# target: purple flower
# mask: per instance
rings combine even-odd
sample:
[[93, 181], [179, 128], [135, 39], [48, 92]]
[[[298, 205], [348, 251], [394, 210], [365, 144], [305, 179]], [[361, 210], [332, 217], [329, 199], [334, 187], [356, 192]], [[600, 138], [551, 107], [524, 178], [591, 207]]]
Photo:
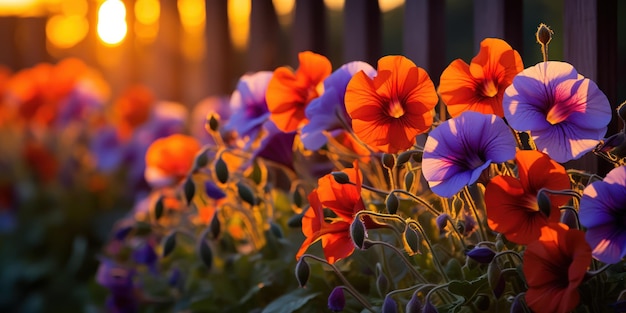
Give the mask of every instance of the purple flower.
[[607, 98], [594, 82], [577, 73], [573, 66], [565, 62], [550, 61], [540, 63], [521, 72], [514, 79], [512, 84], [506, 89], [503, 101], [504, 115], [511, 127], [519, 131], [529, 131], [535, 143], [537, 149], [547, 154], [557, 162], [564, 162], [579, 158], [584, 154], [594, 148], [605, 133], [611, 117], [611, 108]]
[[600, 261], [613, 264], [619, 262], [626, 254], [626, 205], [626, 166], [621, 166], [610, 171], [603, 181], [596, 181], [589, 185], [584, 189], [583, 196], [580, 203], [579, 218], [582, 225], [587, 228], [586, 235], [586, 240], [592, 248], [592, 255]]
[[254, 153], [254, 157], [261, 157], [283, 165], [293, 170], [293, 145], [296, 132], [291, 132], [285, 133], [278, 129], [272, 121], [268, 121], [262, 126], [268, 135], [261, 141], [260, 146]]
[[[319, 97], [312, 100], [304, 111], [309, 121], [301, 130], [301, 139], [305, 148], [309, 150], [317, 150], [327, 143], [327, 136], [323, 133], [343, 128], [343, 125], [351, 125], [351, 119], [347, 113], [345, 106], [344, 99], [347, 85], [354, 74], [362, 70], [367, 75], [371, 78], [376, 75], [376, 71], [372, 66], [367, 63], [359, 61], [355, 61], [343, 65], [324, 80], [324, 93]], [[340, 120], [343, 119], [344, 123]]]
[[237, 88], [230, 97], [230, 108], [234, 112], [225, 126], [225, 130], [230, 131], [236, 131], [241, 138], [249, 137], [253, 139], [261, 129], [263, 124], [268, 120], [270, 114], [267, 105], [265, 98], [266, 89], [273, 74], [271, 71], [263, 71], [255, 73], [243, 75], [237, 84]]
[[116, 264], [112, 260], [104, 259], [101, 263], [97, 273], [96, 280], [99, 284], [109, 289], [110, 294], [106, 301], [106, 305], [110, 313], [111, 312], [127, 312], [129, 313], [138, 311], [137, 301], [134, 296], [134, 285], [133, 280], [135, 272], [132, 270]]
[[422, 166], [424, 176], [433, 192], [443, 197], [450, 197], [454, 195], [465, 186], [476, 182], [483, 170], [493, 163], [505, 162], [514, 158], [516, 150], [516, 141], [511, 131], [502, 119], [492, 114], [484, 114], [476, 112], [468, 111], [456, 117], [446, 121], [431, 131], [425, 143]]
[[342, 311], [345, 307], [345, 297], [343, 289], [343, 286], [339, 286], [334, 288], [328, 298], [328, 305], [329, 309], [333, 312], [338, 312]]

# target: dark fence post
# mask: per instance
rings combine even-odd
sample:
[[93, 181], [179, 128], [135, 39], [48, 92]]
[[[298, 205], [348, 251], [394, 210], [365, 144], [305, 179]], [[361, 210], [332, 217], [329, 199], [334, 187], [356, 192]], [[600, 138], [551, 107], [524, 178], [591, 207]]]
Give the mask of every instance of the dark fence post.
[[289, 59], [292, 60], [292, 64], [297, 65], [297, 54], [302, 51], [309, 50], [321, 54], [326, 55], [326, 17], [325, 6], [323, 0], [296, 0], [295, 9], [295, 15], [293, 23], [292, 41], [293, 53]]
[[230, 94], [233, 82], [232, 69], [233, 49], [231, 45], [228, 22], [227, 0], [206, 0], [206, 27], [205, 31], [206, 49], [206, 70], [209, 75], [207, 74], [206, 89], [207, 96]]
[[367, 62], [376, 67], [377, 60], [381, 55], [381, 15], [378, 3], [378, 0], [346, 0], [344, 7], [344, 61], [347, 62], [358, 60]]
[[280, 32], [281, 31], [276, 12], [272, 0], [253, 0], [251, 6], [250, 27], [249, 46], [247, 58], [247, 71], [274, 70], [278, 65], [278, 59]]
[[445, 52], [445, 1], [433, 0], [409, 0], [405, 2], [404, 13], [403, 50], [405, 55], [419, 66], [425, 69], [429, 74], [435, 85], [438, 85], [440, 75], [446, 65]]
[[[613, 107], [616, 108], [616, 86], [617, 48], [616, 44], [617, 40], [617, 0], [565, 0], [564, 7], [564, 60], [572, 64], [580, 74], [597, 82], [599, 86], [607, 96]], [[600, 173], [597, 158], [590, 154], [578, 160], [569, 162], [566, 166]], [[616, 131], [617, 125], [614, 117], [607, 133], [610, 135]], [[600, 165], [603, 171], [607, 171], [607, 164]]]
[[39, 16], [35, 17], [22, 17], [18, 19], [15, 31], [15, 37], [17, 49], [17, 57], [18, 63], [21, 68], [30, 67], [42, 62], [50, 62], [51, 60], [46, 47], [46, 34], [45, 30], [47, 18], [44, 16]]
[[13, 71], [15, 71], [19, 69], [17, 50], [17, 42], [15, 36], [15, 32], [18, 20], [18, 17], [12, 16], [0, 16], [0, 41], [4, 43], [4, 47], [0, 51], [0, 64], [5, 66]]
[[523, 0], [474, 0], [474, 49], [476, 53], [480, 47], [480, 43], [484, 38], [491, 37], [500, 38], [505, 40], [515, 49], [521, 53], [523, 50]]

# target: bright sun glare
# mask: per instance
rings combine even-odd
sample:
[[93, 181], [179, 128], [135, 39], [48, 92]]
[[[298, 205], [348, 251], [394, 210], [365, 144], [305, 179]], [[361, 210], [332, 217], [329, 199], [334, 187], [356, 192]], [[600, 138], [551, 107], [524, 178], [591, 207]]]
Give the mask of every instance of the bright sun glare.
[[100, 38], [105, 44], [112, 45], [117, 45], [123, 40], [127, 33], [126, 14], [126, 9], [123, 2], [119, 0], [106, 0], [101, 5], [98, 12], [98, 18], [97, 31]]

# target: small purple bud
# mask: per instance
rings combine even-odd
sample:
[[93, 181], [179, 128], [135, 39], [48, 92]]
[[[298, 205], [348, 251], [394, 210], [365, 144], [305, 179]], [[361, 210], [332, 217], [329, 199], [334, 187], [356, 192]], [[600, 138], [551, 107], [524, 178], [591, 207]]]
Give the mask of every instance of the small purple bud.
[[115, 231], [114, 236], [116, 240], [124, 240], [132, 230], [134, 226], [130, 225], [129, 226], [125, 226], [120, 228]]
[[157, 261], [158, 257], [155, 251], [151, 245], [147, 243], [144, 243], [137, 248], [133, 252], [133, 259], [136, 263], [151, 266]]
[[213, 182], [209, 180], [207, 180], [204, 185], [206, 194], [211, 198], [215, 200], [223, 199], [226, 195], [224, 191], [220, 188]]
[[480, 263], [485, 264], [490, 264], [493, 259], [496, 253], [492, 250], [488, 248], [484, 247], [477, 247], [466, 252], [466, 255], [470, 258]]
[[440, 232], [440, 234], [443, 234], [445, 232], [445, 228], [447, 224], [450, 217], [447, 213], [444, 213], [437, 216], [436, 220], [436, 224]]
[[396, 313], [398, 312], [397, 308], [397, 304], [395, 300], [393, 300], [393, 298], [389, 296], [386, 296], [383, 303], [381, 311], [381, 313]]
[[405, 313], [420, 313], [422, 308], [422, 304], [421, 302], [415, 293], [414, 293], [411, 298], [407, 304], [405, 309]]
[[573, 208], [571, 209], [566, 209], [562, 210], [562, 214], [561, 217], [560, 222], [566, 225], [571, 229], [578, 229], [578, 226], [577, 213], [572, 210]]
[[171, 286], [177, 286], [181, 280], [182, 275], [180, 270], [178, 268], [174, 268], [170, 274], [170, 275], [168, 279], [168, 284]]
[[464, 230], [463, 235], [467, 236], [471, 234], [476, 230], [477, 224], [475, 218], [471, 215], [467, 213], [463, 214], [464, 220]]
[[[526, 305], [524, 299], [524, 294], [522, 293], [516, 296], [513, 301], [510, 308], [510, 313], [519, 313], [528, 312], [529, 310]], [[619, 312], [623, 312], [621, 311], [616, 311]]]
[[422, 313], [438, 313], [438, 311], [436, 307], [431, 303], [429, 299], [427, 299], [422, 311]]
[[328, 305], [329, 309], [333, 312], [342, 312], [345, 307], [345, 302], [346, 302], [344, 293], [343, 288], [342, 286], [336, 286], [332, 291], [328, 298]]

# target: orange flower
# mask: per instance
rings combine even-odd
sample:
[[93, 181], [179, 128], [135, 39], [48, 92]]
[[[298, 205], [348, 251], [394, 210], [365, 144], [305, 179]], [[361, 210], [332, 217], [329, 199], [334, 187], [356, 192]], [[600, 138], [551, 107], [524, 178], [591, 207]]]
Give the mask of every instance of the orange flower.
[[438, 97], [433, 84], [428, 75], [423, 69], [418, 67], [410, 60], [402, 56], [386, 56], [378, 60], [377, 74], [372, 80], [362, 71], [354, 75], [348, 84], [345, 97], [346, 110], [352, 119], [352, 126], [357, 136], [365, 143], [375, 150], [388, 153], [395, 153], [406, 150], [414, 144], [416, 136], [428, 130], [432, 124], [433, 115], [431, 111], [438, 102]]
[[468, 110], [489, 114], [494, 114], [500, 117], [504, 116], [502, 102], [505, 89], [512, 83], [514, 77], [524, 69], [520, 54], [503, 40], [495, 38], [486, 38], [481, 43], [479, 53], [473, 58], [470, 65], [459, 59], [454, 60], [443, 72], [440, 79], [439, 93], [451, 116], [455, 117]]
[[585, 240], [585, 233], [579, 230], [570, 229], [564, 224], [552, 223], [541, 228], [541, 235], [539, 240], [530, 243], [524, 253], [523, 262], [523, 270], [529, 288], [525, 295], [527, 304], [535, 312], [565, 313], [574, 310], [580, 301], [580, 296], [578, 288], [584, 278], [591, 261], [591, 249]]
[[129, 138], [136, 127], [140, 126], [148, 120], [152, 108], [155, 100], [151, 91], [146, 87], [142, 85], [134, 85], [125, 90], [123, 94], [117, 99], [113, 105], [113, 113], [119, 125], [119, 129], [120, 135], [124, 138]]
[[147, 181], [155, 186], [167, 185], [179, 181], [186, 176], [191, 169], [193, 165], [196, 155], [201, 148], [200, 143], [195, 138], [181, 134], [176, 134], [155, 140], [148, 148], [146, 154], [146, 168], [145, 175]]
[[[309, 246], [321, 239], [324, 253], [327, 261], [331, 264], [352, 254], [355, 246], [350, 236], [350, 227], [354, 214], [364, 209], [364, 204], [361, 198], [361, 175], [356, 161], [353, 168], [343, 170], [356, 185], [337, 183], [331, 174], [326, 175], [318, 180], [318, 188], [312, 191], [308, 197], [310, 206], [302, 220], [302, 230], [306, 238], [296, 256], [299, 260], [301, 255], [305, 253]], [[324, 218], [324, 207], [331, 210], [338, 216], [335, 218]]]
[[325, 56], [308, 51], [299, 53], [299, 68], [295, 73], [288, 67], [284, 66], [276, 69], [268, 85], [266, 93], [266, 100], [268, 108], [270, 112], [270, 118], [281, 131], [286, 132], [295, 131], [302, 124], [307, 122], [305, 114], [305, 108], [311, 100], [318, 97], [323, 91], [323, 80], [330, 75], [332, 68], [331, 63]]
[[541, 232], [541, 228], [551, 222], [558, 222], [560, 218], [559, 206], [564, 204], [571, 198], [567, 196], [549, 195], [551, 204], [549, 217], [539, 211], [537, 200], [537, 194], [540, 189], [544, 188], [552, 190], [562, 190], [571, 188], [570, 181], [564, 167], [551, 159], [544, 153], [534, 150], [519, 150], [516, 155], [516, 161], [518, 168], [518, 179], [510, 176], [496, 176], [487, 184], [485, 192], [485, 202], [487, 211], [488, 223], [490, 228], [505, 235], [508, 240], [520, 244], [527, 244], [537, 239]]

